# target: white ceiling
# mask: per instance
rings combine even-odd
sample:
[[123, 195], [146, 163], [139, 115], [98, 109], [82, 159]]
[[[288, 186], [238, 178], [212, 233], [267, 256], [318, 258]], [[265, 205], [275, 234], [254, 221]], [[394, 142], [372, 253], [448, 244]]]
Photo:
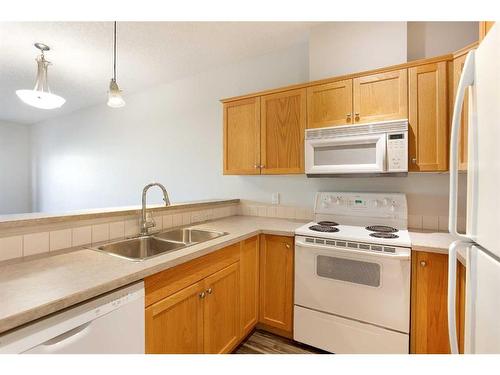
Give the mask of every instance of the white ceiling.
[[[0, 120], [18, 123], [30, 124], [71, 112], [78, 109], [105, 102], [109, 81], [112, 76], [112, 22], [0, 22]], [[126, 95], [156, 84], [168, 82], [222, 65], [238, 61], [249, 57], [261, 55], [308, 40], [309, 29], [317, 23], [307, 22], [120, 22], [117, 27], [117, 82]], [[34, 85], [36, 70], [35, 58], [39, 52], [33, 46], [33, 42], [42, 42], [52, 47], [45, 57], [54, 64], [49, 67], [49, 84], [53, 92], [64, 97], [68, 101], [62, 108], [55, 110], [40, 110], [27, 106], [16, 97], [15, 90], [30, 88]]]

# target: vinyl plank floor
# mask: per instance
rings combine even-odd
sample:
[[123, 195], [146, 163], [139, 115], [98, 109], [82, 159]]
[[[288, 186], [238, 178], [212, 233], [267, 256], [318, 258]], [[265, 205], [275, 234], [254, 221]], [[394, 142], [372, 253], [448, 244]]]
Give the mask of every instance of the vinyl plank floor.
[[323, 354], [327, 352], [294, 341], [286, 338], [281, 337], [265, 331], [259, 330], [255, 330], [235, 349], [234, 354]]

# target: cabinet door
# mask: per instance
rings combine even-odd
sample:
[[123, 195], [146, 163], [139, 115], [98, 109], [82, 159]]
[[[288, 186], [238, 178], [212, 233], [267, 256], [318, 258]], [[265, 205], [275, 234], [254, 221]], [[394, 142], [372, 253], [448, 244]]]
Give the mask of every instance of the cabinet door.
[[167, 354], [188, 354], [203, 353], [204, 349], [203, 310], [203, 300], [200, 295], [204, 290], [203, 282], [199, 282], [188, 287], [147, 307], [145, 311], [146, 343], [146, 353]]
[[294, 255], [293, 238], [289, 237], [269, 235], [262, 235], [260, 247], [260, 308], [259, 321], [269, 326], [274, 327], [287, 332], [292, 332], [293, 296], [293, 289], [294, 269], [293, 261]]
[[307, 109], [308, 115], [307, 128], [317, 128], [334, 126], [339, 125], [344, 125], [352, 123], [352, 79], [351, 79], [310, 87], [307, 88]]
[[479, 40], [482, 41], [485, 37], [486, 35], [493, 26], [495, 23], [495, 21], [480, 21], [479, 24]]
[[239, 305], [239, 262], [231, 265], [205, 279], [204, 318], [204, 349], [205, 353], [213, 354], [218, 353], [228, 353], [239, 343], [240, 334]]
[[409, 101], [410, 105], [409, 118], [409, 170], [414, 171], [446, 171], [448, 167], [448, 136], [447, 113], [447, 62], [440, 62], [409, 68]]
[[353, 81], [353, 101], [354, 123], [364, 123], [391, 120], [404, 119], [408, 117], [407, 84], [407, 69], [402, 69], [393, 71], [354, 78]]
[[[461, 127], [459, 135], [459, 146], [458, 150], [459, 164], [459, 170], [467, 170], [468, 154], [468, 92], [466, 92], [464, 98], [464, 99], [461, 117]], [[454, 59], [453, 64], [453, 104], [454, 104], [456, 96], [458, 85], [465, 62], [466, 54], [465, 54]]]
[[263, 96], [261, 99], [261, 174], [293, 174], [304, 173], [304, 142], [306, 119], [306, 89], [301, 89]]
[[447, 291], [448, 257], [446, 254], [431, 253], [419, 251], [414, 251], [412, 255], [412, 323], [411, 334], [412, 352], [430, 354], [450, 353], [447, 323]]
[[224, 174], [260, 174], [260, 170], [258, 167], [260, 164], [260, 98], [251, 98], [225, 103], [223, 107], [224, 125]]
[[257, 323], [258, 319], [259, 295], [259, 237], [255, 236], [242, 242], [241, 246], [240, 261], [240, 315], [241, 337], [246, 336], [253, 328]]

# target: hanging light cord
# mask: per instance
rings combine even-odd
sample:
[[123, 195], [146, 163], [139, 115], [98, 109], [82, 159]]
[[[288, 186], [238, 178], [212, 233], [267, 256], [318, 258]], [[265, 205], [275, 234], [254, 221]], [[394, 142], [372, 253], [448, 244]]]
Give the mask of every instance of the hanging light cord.
[[116, 80], [116, 20], [114, 23], [114, 49], [113, 62], [114, 80], [115, 82]]

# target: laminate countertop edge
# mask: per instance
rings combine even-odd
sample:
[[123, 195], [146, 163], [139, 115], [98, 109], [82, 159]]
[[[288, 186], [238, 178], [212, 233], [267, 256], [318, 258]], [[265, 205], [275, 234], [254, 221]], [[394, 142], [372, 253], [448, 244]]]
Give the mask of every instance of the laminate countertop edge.
[[[140, 262], [133, 262], [89, 249], [85, 249], [7, 265], [0, 266], [0, 334], [14, 329], [36, 320], [65, 309], [145, 278], [156, 273], [220, 249], [259, 234], [294, 236], [294, 230], [305, 223], [301, 221], [288, 219], [245, 216], [233, 216], [191, 226], [193, 227], [224, 231], [230, 234], [207, 242], [191, 246], [184, 249]], [[419, 233], [415, 236], [410, 232], [413, 250], [446, 253], [448, 245], [443, 233]], [[433, 236], [437, 243], [432, 244]]]

